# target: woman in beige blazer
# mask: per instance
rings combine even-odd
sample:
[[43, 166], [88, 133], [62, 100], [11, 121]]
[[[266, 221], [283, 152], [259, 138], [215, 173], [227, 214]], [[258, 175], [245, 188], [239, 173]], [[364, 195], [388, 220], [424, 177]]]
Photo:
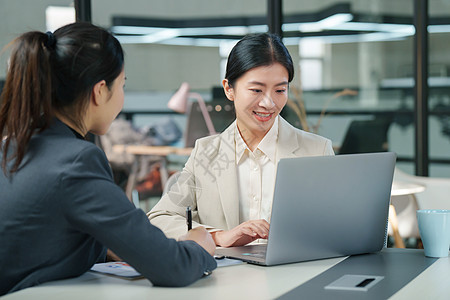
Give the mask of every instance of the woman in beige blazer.
[[[221, 134], [200, 139], [196, 143], [192, 153], [177, 181], [148, 214], [150, 221], [161, 229], [168, 237], [177, 238], [186, 233], [186, 207], [191, 205], [192, 211], [193, 227], [202, 226], [210, 231], [217, 245], [226, 247], [243, 245], [260, 238], [267, 238], [269, 226], [267, 219], [243, 219], [241, 210], [243, 201], [252, 201], [242, 196], [246, 194], [245, 167], [239, 157], [239, 141], [243, 141], [245, 151], [250, 155], [259, 150], [263, 140], [271, 138], [265, 141], [265, 149], [269, 148], [276, 162], [281, 158], [308, 156], [334, 155], [330, 140], [295, 128], [278, 115], [287, 102], [289, 82], [293, 79], [294, 72], [292, 60], [286, 48], [277, 36], [265, 33], [247, 35], [233, 48], [228, 58], [226, 76], [222, 83], [228, 100], [235, 102], [236, 120]], [[275, 180], [276, 164], [265, 171], [271, 178], [264, 177], [261, 188], [273, 193], [273, 187]]]

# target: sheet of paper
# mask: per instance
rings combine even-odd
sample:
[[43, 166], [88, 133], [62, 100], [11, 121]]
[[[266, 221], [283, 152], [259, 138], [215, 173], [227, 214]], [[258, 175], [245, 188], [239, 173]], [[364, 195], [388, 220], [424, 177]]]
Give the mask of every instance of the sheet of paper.
[[142, 277], [143, 276], [132, 267], [128, 264], [124, 262], [108, 262], [106, 263], [99, 263], [94, 265], [91, 269], [91, 271], [93, 271], [117, 276], [131, 279], [138, 278]]
[[235, 265], [243, 264], [244, 262], [240, 260], [235, 259], [223, 258], [218, 258], [216, 257], [217, 266], [218, 268], [223, 267]]
[[[112, 275], [128, 279], [133, 279], [142, 278], [143, 276], [132, 267], [128, 264], [124, 262], [108, 262], [106, 263], [98, 263], [94, 265], [91, 269], [91, 271], [103, 273], [105, 274]], [[234, 265], [243, 264], [244, 262], [239, 260], [224, 258], [216, 258], [217, 266], [222, 267]]]

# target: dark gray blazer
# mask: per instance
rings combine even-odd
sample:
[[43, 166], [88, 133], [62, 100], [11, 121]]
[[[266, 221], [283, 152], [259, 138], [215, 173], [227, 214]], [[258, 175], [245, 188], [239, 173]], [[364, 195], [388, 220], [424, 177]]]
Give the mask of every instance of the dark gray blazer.
[[94, 263], [105, 259], [106, 247], [113, 250], [116, 254], [135, 268], [155, 285], [166, 286], [183, 286], [191, 283], [199, 278], [206, 272], [216, 268], [216, 261], [201, 247], [193, 241], [178, 242], [168, 238], [156, 227], [152, 226], [144, 212], [135, 208], [122, 191], [113, 181], [110, 167], [104, 153], [92, 143], [77, 138], [73, 132], [59, 120], [55, 120], [50, 127], [41, 133], [33, 136], [19, 171], [11, 176], [0, 173], [0, 295], [49, 281], [78, 276], [89, 270]]

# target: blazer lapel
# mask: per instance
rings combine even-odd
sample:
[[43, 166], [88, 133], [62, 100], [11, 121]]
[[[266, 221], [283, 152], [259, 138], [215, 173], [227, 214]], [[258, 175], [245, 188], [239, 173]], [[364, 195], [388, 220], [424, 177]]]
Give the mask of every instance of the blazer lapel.
[[220, 136], [220, 143], [218, 146], [217, 156], [212, 160], [212, 168], [216, 178], [219, 195], [228, 229], [231, 229], [239, 225], [239, 198], [235, 156], [235, 139], [234, 135], [235, 126], [235, 122], [225, 130]]
[[292, 126], [280, 116], [279, 117], [279, 126], [277, 156], [277, 161], [281, 158], [285, 158], [298, 157], [295, 153], [300, 147], [300, 145], [295, 131], [290, 128]]

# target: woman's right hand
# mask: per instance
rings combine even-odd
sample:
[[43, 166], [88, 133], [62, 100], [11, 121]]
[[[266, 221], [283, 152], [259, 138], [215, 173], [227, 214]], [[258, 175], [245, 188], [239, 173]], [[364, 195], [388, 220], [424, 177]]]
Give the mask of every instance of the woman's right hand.
[[254, 241], [258, 239], [267, 239], [270, 225], [266, 220], [262, 219], [260, 220], [252, 220], [244, 222], [234, 228], [230, 230], [213, 232], [212, 236], [217, 246], [225, 247], [242, 246]]
[[186, 240], [190, 240], [194, 241], [206, 250], [209, 254], [213, 256], [215, 252], [216, 246], [214, 241], [211, 235], [204, 227], [200, 226], [195, 228], [188, 231], [188, 233], [182, 236], [177, 240], [181, 241]]

